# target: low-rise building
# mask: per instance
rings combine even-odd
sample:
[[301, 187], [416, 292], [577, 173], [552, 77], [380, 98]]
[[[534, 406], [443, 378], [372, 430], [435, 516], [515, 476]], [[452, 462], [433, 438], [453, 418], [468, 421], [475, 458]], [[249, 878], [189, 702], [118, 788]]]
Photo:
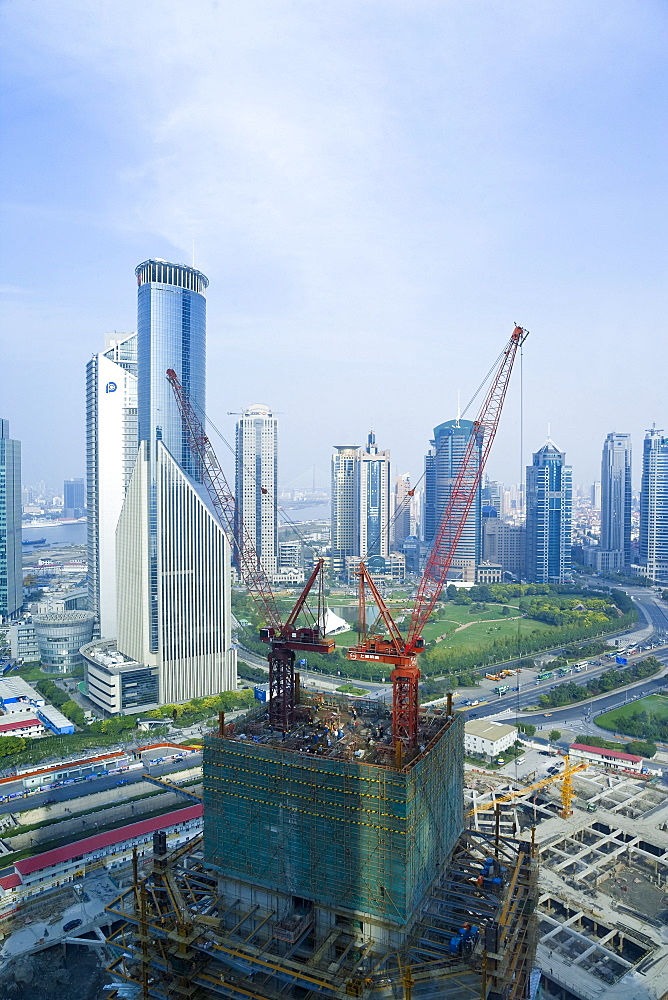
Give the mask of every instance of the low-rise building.
[[0, 717], [0, 736], [13, 736], [33, 738], [43, 736], [46, 730], [43, 722], [33, 714], [26, 714], [14, 712]]
[[92, 640], [95, 617], [92, 613], [84, 611], [67, 611], [69, 612], [40, 614], [34, 617], [35, 629], [42, 663], [46, 672], [57, 673], [69, 673], [84, 664], [79, 648]]
[[62, 846], [15, 862], [10, 870], [6, 871], [0, 879], [0, 920], [14, 914], [27, 899], [81, 877], [92, 868], [116, 869], [131, 861], [135, 848], [139, 857], [151, 852], [154, 832], [165, 831], [169, 848], [173, 849], [198, 836], [201, 831], [203, 808], [200, 803], [159, 816], [139, 821]]
[[141, 664], [117, 650], [116, 640], [95, 640], [81, 647], [81, 652], [85, 666], [85, 680], [87, 697], [108, 715], [133, 714], [158, 707], [158, 667]]
[[574, 760], [587, 760], [601, 767], [638, 772], [642, 771], [643, 761], [641, 757], [623, 752], [579, 744], [572, 744], [569, 749], [569, 755]]
[[30, 621], [16, 621], [11, 623], [9, 629], [11, 658], [21, 663], [39, 662], [40, 656], [34, 623]]
[[518, 729], [514, 726], [494, 722], [483, 719], [478, 720], [472, 720], [465, 723], [465, 752], [469, 754], [480, 754], [492, 758], [496, 757], [505, 750], [512, 746], [518, 738]]

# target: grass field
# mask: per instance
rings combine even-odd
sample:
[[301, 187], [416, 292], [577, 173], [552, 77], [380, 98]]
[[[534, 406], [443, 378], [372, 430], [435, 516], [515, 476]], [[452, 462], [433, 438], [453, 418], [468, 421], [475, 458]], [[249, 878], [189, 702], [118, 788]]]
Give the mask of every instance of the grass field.
[[604, 714], [596, 718], [596, 724], [609, 731], [624, 731], [623, 720], [637, 712], [646, 711], [659, 717], [663, 720], [668, 721], [668, 697], [661, 695], [651, 695], [645, 698], [620, 707]]

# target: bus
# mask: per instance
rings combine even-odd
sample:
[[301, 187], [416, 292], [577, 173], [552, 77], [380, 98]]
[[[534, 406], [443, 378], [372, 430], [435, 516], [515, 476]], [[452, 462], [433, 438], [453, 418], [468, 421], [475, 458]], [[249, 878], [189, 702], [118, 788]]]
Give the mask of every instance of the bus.
[[549, 671], [543, 671], [537, 675], [536, 682], [538, 683], [542, 681], [551, 680], [553, 677], [553, 672]]
[[505, 694], [510, 689], [509, 685], [500, 685], [494, 688], [495, 693], [500, 696]]

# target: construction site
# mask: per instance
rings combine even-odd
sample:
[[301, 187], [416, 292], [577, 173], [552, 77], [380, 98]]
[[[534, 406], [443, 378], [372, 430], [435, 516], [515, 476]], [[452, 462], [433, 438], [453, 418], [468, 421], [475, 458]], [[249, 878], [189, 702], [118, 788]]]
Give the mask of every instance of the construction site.
[[540, 861], [537, 963], [542, 971], [542, 996], [556, 1000], [593, 1000], [597, 998], [657, 1000], [665, 996], [668, 979], [668, 788], [660, 779], [607, 771], [591, 766], [585, 769], [571, 769], [570, 790], [564, 800], [562, 775], [538, 783], [538, 788], [467, 772], [465, 795], [470, 822], [480, 833], [527, 837], [533, 836]]
[[[286, 619], [279, 610], [251, 538], [236, 512], [233, 496], [201, 421], [173, 369], [167, 372], [202, 480], [233, 548], [236, 569], [259, 607], [269, 666], [269, 702], [231, 726], [220, 716], [218, 731], [204, 740], [203, 769], [203, 840], [168, 854], [164, 834], [156, 833], [150, 873], [140, 877], [107, 910], [117, 924], [108, 942], [116, 956], [108, 970], [118, 981], [133, 984], [142, 1000], [222, 997], [270, 1000], [281, 997], [438, 997], [524, 1000], [535, 995], [535, 912], [538, 892], [535, 850], [530, 841], [465, 829], [463, 793], [463, 718], [452, 709], [452, 699], [438, 712], [420, 709], [418, 656], [426, 646], [421, 632], [437, 602], [478, 489], [486, 459], [493, 442], [514, 361], [527, 333], [517, 326], [499, 358], [459, 468], [405, 633], [398, 628], [363, 561], [359, 566], [358, 642], [348, 650], [348, 658], [388, 665], [392, 683], [392, 705], [304, 694], [295, 665], [297, 654], [329, 655], [336, 645], [325, 633], [324, 564], [320, 559]], [[372, 602], [379, 612], [369, 631], [366, 610]]]
[[124, 921], [108, 941], [117, 955], [109, 972], [140, 985], [146, 997], [232, 997], [389, 996], [528, 998], [534, 960], [537, 869], [530, 842], [463, 828], [463, 718], [457, 713], [420, 713], [418, 746], [398, 765], [385, 735], [391, 721], [388, 712], [369, 702], [361, 712], [344, 699], [308, 699], [297, 707], [299, 719], [289, 733], [277, 732], [265, 714], [250, 713], [242, 725], [206, 739], [204, 762], [204, 837], [199, 844], [168, 857], [156, 840], [152, 870], [109, 907], [110, 916]]

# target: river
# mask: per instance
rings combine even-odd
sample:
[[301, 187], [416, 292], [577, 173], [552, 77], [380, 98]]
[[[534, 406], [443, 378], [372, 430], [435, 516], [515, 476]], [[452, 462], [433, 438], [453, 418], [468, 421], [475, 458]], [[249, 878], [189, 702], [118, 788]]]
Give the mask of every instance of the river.
[[[22, 540], [29, 540], [45, 538], [46, 544], [71, 545], [86, 545], [86, 538], [87, 526], [85, 522], [64, 523], [66, 524], [46, 523], [31, 527], [22, 527]], [[26, 546], [23, 547], [24, 553], [33, 549], [39, 549], [40, 546]]]

